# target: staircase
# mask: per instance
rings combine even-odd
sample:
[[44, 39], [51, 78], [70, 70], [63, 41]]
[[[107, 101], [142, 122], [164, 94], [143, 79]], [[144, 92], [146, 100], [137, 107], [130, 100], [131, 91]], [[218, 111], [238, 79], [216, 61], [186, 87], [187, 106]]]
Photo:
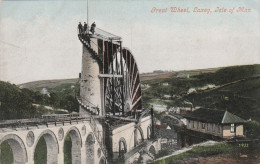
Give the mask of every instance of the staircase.
[[81, 98], [77, 97], [78, 102], [81, 107], [86, 110], [89, 114], [93, 115], [97, 115], [98, 111], [96, 111], [100, 109], [97, 107], [89, 101], [85, 99], [83, 100], [86, 100], [88, 104], [84, 106], [82, 102]]
[[107, 152], [104, 144], [102, 140], [102, 135], [103, 137], [102, 133], [103, 131], [98, 129], [98, 127], [94, 117], [92, 116], [97, 114], [94, 113], [90, 110], [89, 109], [87, 105], [86, 109], [81, 103], [81, 101], [78, 97], [78, 101], [81, 106], [89, 112], [90, 118], [90, 126], [92, 129], [94, 135], [105, 157], [107, 158]]
[[[107, 160], [107, 151], [104, 144], [103, 139], [103, 131], [98, 129], [98, 127], [94, 117], [93, 116], [93, 115], [97, 115], [97, 111], [93, 110], [94, 109], [96, 108], [95, 105], [88, 101], [88, 104], [90, 105], [84, 106], [83, 107], [82, 101], [79, 97], [78, 100], [78, 101], [81, 106], [82, 107], [89, 113], [90, 117], [90, 126], [92, 129], [93, 133], [95, 137], [95, 139], [99, 145], [103, 153]], [[78, 34], [78, 37], [81, 42], [90, 53], [92, 58], [97, 61], [98, 64], [100, 69], [102, 70], [103, 69], [103, 65], [102, 60], [96, 51], [94, 51], [91, 47], [92, 44], [90, 44], [91, 40], [89, 35], [87, 34]], [[95, 44], [94, 41], [93, 44]]]
[[90, 43], [91, 41], [89, 37], [84, 35], [85, 34], [79, 34], [78, 36], [80, 41], [81, 41], [83, 45], [87, 48], [90, 53], [92, 57], [92, 58], [96, 60], [101, 70], [102, 70], [103, 64], [102, 65], [102, 60], [99, 56], [96, 51], [95, 51], [91, 48]]
[[146, 152], [146, 153], [153, 161], [155, 159], [154, 155], [149, 152]]
[[95, 119], [91, 114], [90, 119], [90, 123], [92, 130], [99, 145], [105, 157], [107, 158], [107, 152], [104, 144], [102, 140], [102, 131], [98, 129], [98, 127], [95, 121]]

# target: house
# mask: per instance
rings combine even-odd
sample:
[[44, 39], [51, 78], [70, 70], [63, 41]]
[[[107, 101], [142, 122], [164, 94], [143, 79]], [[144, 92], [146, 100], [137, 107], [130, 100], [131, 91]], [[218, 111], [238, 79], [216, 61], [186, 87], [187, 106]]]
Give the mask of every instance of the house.
[[163, 95], [163, 99], [169, 100], [173, 97], [171, 95], [165, 94]]
[[169, 150], [169, 151], [173, 149], [177, 149], [178, 148], [177, 143], [177, 132], [173, 129], [170, 128], [170, 126], [164, 124], [162, 125], [154, 125], [155, 136], [157, 136], [155, 137], [162, 139], [160, 140], [161, 146], [161, 150]]
[[167, 105], [153, 104], [152, 104], [155, 111], [161, 112], [166, 110], [167, 109]]
[[41, 88], [43, 89], [39, 92], [44, 95], [50, 96], [50, 94], [46, 88]]
[[184, 116], [187, 120], [187, 129], [190, 130], [199, 132], [216, 136], [223, 138], [232, 138], [238, 136], [244, 136], [244, 132], [243, 125], [246, 121], [239, 117], [227, 111], [219, 110], [215, 110], [209, 109], [201, 108], [189, 113]]
[[163, 86], [168, 86], [170, 84], [167, 82], [162, 83]]
[[177, 74], [177, 78], [189, 78], [189, 74], [184, 72], [179, 73]]

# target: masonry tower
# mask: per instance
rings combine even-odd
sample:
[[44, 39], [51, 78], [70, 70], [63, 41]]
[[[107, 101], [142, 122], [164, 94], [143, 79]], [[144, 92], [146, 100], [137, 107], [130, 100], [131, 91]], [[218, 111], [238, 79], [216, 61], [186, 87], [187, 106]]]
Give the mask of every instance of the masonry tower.
[[135, 60], [131, 52], [126, 48], [122, 48], [122, 43], [121, 38], [98, 28], [96, 28], [96, 32], [92, 33], [88, 31], [81, 33], [78, 36], [83, 45], [82, 62], [82, 67], [80, 83], [80, 113], [89, 113], [102, 116], [111, 115], [111, 116], [130, 117], [136, 118], [138, 114], [142, 111], [141, 88], [138, 68]]

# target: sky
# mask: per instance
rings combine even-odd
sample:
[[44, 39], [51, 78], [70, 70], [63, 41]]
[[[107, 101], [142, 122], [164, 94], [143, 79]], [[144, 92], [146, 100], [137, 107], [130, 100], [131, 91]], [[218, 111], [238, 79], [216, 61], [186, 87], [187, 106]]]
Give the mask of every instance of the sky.
[[[89, 0], [89, 12], [87, 12], [87, 0], [49, 0], [45, 1], [37, 0], [22, 0], [18, 1], [12, 0], [0, 0], [0, 80], [7, 81], [17, 84], [31, 81], [51, 79], [76, 78], [81, 70], [81, 65], [82, 45], [77, 37], [77, 25], [80, 20], [82, 22], [87, 21], [87, 13], [89, 13], [89, 23], [96, 22], [97, 27], [122, 37], [123, 41], [123, 46], [128, 48], [132, 51], [141, 73], [148, 72], [155, 70], [186, 70], [202, 68], [209, 68], [236, 65], [255, 64], [260, 64], [260, 0], [254, 0], [142, 0]], [[170, 12], [171, 7], [183, 9], [189, 9], [189, 13]], [[193, 12], [196, 7], [200, 9], [210, 9], [212, 13], [198, 12]], [[217, 7], [227, 9], [227, 12], [214, 12]], [[250, 12], [236, 12], [239, 7], [250, 10]], [[159, 13], [159, 9], [167, 9], [167, 12]]]

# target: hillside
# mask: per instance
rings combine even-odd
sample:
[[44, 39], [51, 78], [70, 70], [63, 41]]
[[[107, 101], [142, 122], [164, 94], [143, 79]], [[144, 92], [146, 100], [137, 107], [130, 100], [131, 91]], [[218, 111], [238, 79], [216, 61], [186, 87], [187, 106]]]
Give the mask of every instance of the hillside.
[[[259, 78], [251, 79], [244, 81], [238, 81], [242, 79], [255, 76], [260, 75], [260, 65], [246, 65], [244, 66], [237, 66], [221, 68], [216, 68], [193, 70], [174, 72], [146, 73], [140, 75], [143, 84], [146, 84], [150, 86], [149, 88], [143, 88], [143, 97], [144, 107], [145, 107], [154, 102], [167, 105], [168, 107], [179, 106], [183, 106], [188, 105], [183, 103], [185, 101], [191, 102], [195, 106], [202, 106], [212, 108], [219, 108], [225, 110], [229, 110], [238, 115], [247, 119], [251, 118], [260, 121], [260, 119], [257, 115], [260, 109], [259, 98], [260, 100], [260, 92], [259, 90], [260, 82]], [[47, 93], [52, 93], [51, 96], [57, 103], [52, 105], [57, 107], [60, 106], [65, 109], [62, 104], [66, 102], [60, 102], [57, 97], [64, 97], [60, 95], [69, 95], [74, 97], [78, 94], [79, 86], [79, 79], [60, 79], [58, 80], [47, 80], [31, 82], [18, 85], [21, 88], [28, 88], [39, 94], [44, 87]], [[162, 98], [165, 94], [173, 96], [171, 100], [167, 101], [162, 100]], [[190, 78], [179, 78], [179, 74], [188, 74]], [[204, 88], [210, 84], [215, 88], [200, 90], [197, 88]], [[40, 104], [46, 105], [50, 105], [50, 103], [40, 99]], [[188, 94], [188, 91], [193, 89], [196, 92]], [[163, 87], [162, 83], [168, 83], [169, 85]]]
[[[63, 83], [53, 88], [47, 94], [43, 94], [36, 90], [33, 90], [25, 88], [20, 88], [13, 84], [6, 82], [0, 81], [0, 120], [7, 119], [19, 119], [26, 118], [39, 117], [43, 114], [48, 114], [56, 112], [60, 112], [55, 109], [60, 109], [60, 108], [68, 110], [70, 112], [74, 111], [78, 111], [79, 105], [76, 96], [78, 93], [78, 85], [74, 85], [72, 88], [71, 85], [65, 84]], [[52, 108], [51, 110], [44, 107], [45, 106], [51, 106]]]
[[[164, 72], [158, 73], [154, 72], [148, 73], [142, 73], [140, 74], [140, 78], [142, 82], [159, 79], [165, 79], [170, 78], [174, 76], [176, 76], [180, 73], [187, 73], [193, 75], [197, 75], [201, 73], [210, 73], [215, 72], [221, 68], [208, 68], [206, 69], [187, 70], [181, 71]], [[62, 79], [44, 80], [34, 81], [20, 84], [16, 85], [21, 88], [26, 88], [35, 90], [39, 90], [43, 88], [54, 88], [64, 84], [75, 84], [79, 82], [79, 79], [77, 78], [73, 79]]]
[[0, 120], [3, 119], [27, 118], [37, 116], [42, 113], [32, 105], [33, 101], [33, 100], [31, 96], [31, 91], [26, 89], [20, 89], [14, 85], [4, 82], [0, 81]]
[[23, 88], [33, 89], [37, 90], [37, 88], [54, 88], [60, 85], [65, 84], [75, 84], [80, 80], [77, 78], [73, 79], [64, 79], [48, 80], [43, 80], [30, 82], [17, 85], [18, 87]]
[[[260, 100], [260, 79], [256, 77], [257, 78], [248, 78], [260, 75], [260, 65], [249, 65], [245, 66], [238, 66], [222, 68], [214, 72], [206, 73], [201, 73], [197, 75], [191, 76], [188, 78], [179, 78], [173, 77], [162, 79], [156, 79], [144, 82], [150, 86], [149, 88], [143, 90], [143, 98], [145, 106], [150, 104], [148, 103], [153, 103], [155, 99], [161, 99], [162, 103], [170, 107], [173, 106], [184, 106], [183, 102], [186, 101], [191, 102], [195, 106], [202, 106], [212, 108], [219, 108], [223, 110], [229, 110], [240, 116], [242, 116], [246, 119], [252, 118], [256, 119], [260, 121], [259, 115], [255, 115], [260, 111], [260, 105], [258, 100]], [[162, 100], [162, 98], [165, 94], [173, 96], [171, 101], [166, 101]], [[213, 88], [212, 91], [208, 88], [210, 84]], [[193, 90], [194, 92], [189, 95], [188, 91]], [[161, 85], [164, 83], [168, 83], [168, 86]], [[226, 83], [231, 83], [224, 87], [218, 87], [228, 84]], [[232, 83], [237, 80], [239, 82]], [[245, 80], [239, 81], [241, 79]]]

